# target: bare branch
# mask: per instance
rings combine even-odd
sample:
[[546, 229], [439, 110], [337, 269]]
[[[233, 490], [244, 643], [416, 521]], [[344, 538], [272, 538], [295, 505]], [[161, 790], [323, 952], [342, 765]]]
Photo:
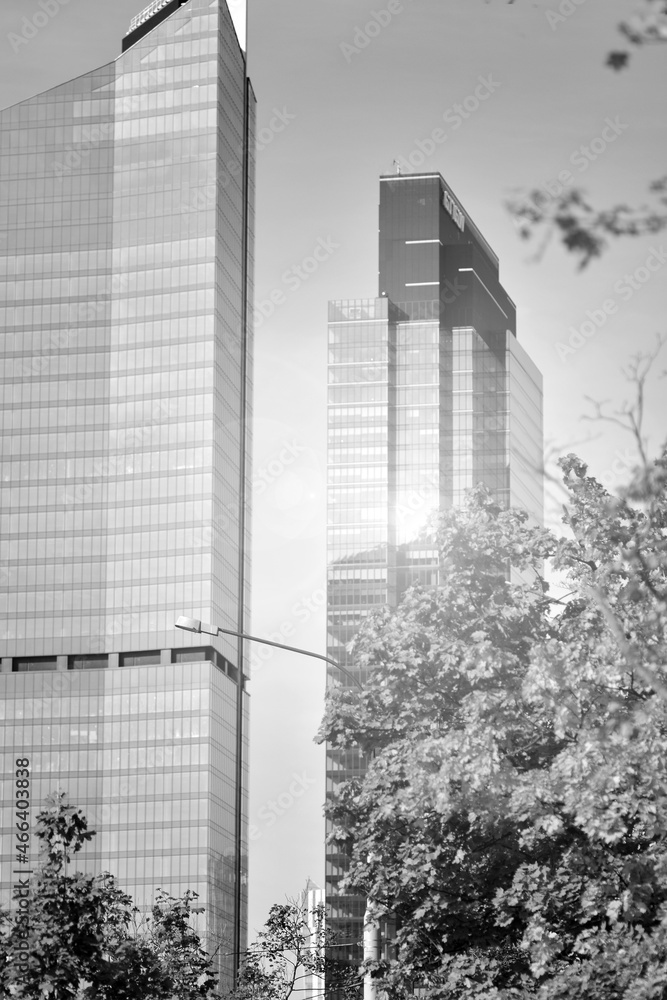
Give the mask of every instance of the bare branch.
[[605, 412], [604, 407], [608, 405], [608, 401], [598, 401], [587, 396], [585, 398], [595, 409], [594, 415], [584, 415], [583, 419], [590, 421], [603, 421], [618, 426], [632, 435], [638, 450], [642, 468], [646, 471], [649, 465], [646, 449], [646, 442], [642, 434], [645, 414], [647, 380], [660, 353], [667, 339], [664, 335], [657, 334], [655, 347], [651, 351], [639, 353], [633, 357], [624, 370], [627, 380], [635, 386], [635, 400], [631, 403], [624, 403], [619, 410], [611, 413]]

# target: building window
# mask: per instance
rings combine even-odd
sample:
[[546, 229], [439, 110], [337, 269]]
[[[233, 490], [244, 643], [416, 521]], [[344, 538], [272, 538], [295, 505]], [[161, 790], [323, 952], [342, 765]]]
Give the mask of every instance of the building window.
[[73, 655], [68, 658], [68, 669], [72, 670], [106, 668], [108, 665], [108, 656], [104, 654]]
[[161, 660], [161, 655], [159, 650], [154, 651], [134, 652], [125, 653], [120, 655], [119, 660], [120, 666], [138, 666], [160, 664]]
[[57, 670], [57, 657], [18, 657], [13, 659], [13, 672], [52, 671]]
[[208, 661], [216, 663], [216, 654], [212, 647], [204, 647], [202, 648], [187, 648], [177, 649], [172, 651], [172, 663], [197, 662]]

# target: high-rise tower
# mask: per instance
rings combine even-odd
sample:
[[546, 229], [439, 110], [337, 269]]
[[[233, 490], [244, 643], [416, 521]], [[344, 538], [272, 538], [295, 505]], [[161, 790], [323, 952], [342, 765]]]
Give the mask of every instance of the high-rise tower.
[[[380, 181], [379, 298], [338, 301], [329, 304], [329, 424], [328, 655], [353, 670], [345, 648], [370, 610], [379, 605], [397, 603], [411, 582], [437, 583], [438, 553], [421, 532], [433, 510], [459, 504], [468, 488], [483, 481], [503, 504], [524, 508], [537, 523], [542, 521], [542, 437], [541, 376], [516, 339], [515, 306], [500, 283], [498, 259], [439, 173], [381, 177]], [[330, 907], [329, 925], [349, 947], [335, 952], [359, 964], [365, 900], [339, 892], [339, 882], [346, 869], [346, 858], [327, 848], [327, 901]], [[327, 793], [364, 768], [358, 754], [327, 749]]]
[[80, 862], [88, 869], [112, 871], [140, 905], [150, 903], [157, 885], [174, 893], [196, 889], [207, 912], [201, 928], [216, 949], [227, 982], [245, 937], [246, 888], [245, 712], [242, 645], [229, 637], [196, 637], [173, 629], [179, 613], [247, 631], [249, 447], [254, 178], [254, 99], [235, 25], [224, 0], [155, 0], [133, 20], [117, 60], [0, 113], [0, 317], [2, 425], [0, 631], [3, 763], [1, 886], [5, 903], [19, 871], [30, 864], [16, 853], [13, 805], [15, 760], [28, 761], [32, 821], [45, 795], [59, 786], [89, 815], [98, 833]]

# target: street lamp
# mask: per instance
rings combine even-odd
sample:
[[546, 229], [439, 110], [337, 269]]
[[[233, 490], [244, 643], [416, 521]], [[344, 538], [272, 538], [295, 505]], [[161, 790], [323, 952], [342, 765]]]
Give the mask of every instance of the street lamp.
[[346, 668], [328, 656], [271, 640], [250, 635], [233, 630], [207, 624], [199, 620], [181, 616], [176, 623], [176, 627], [187, 631], [215, 636], [219, 634], [226, 634], [242, 639], [256, 642], [320, 659], [332, 665], [362, 690], [361, 682]]
[[[224, 634], [245, 640], [256, 642], [319, 659], [331, 664], [358, 687], [363, 690], [361, 683], [357, 677], [336, 661], [326, 655], [243, 633], [235, 630], [214, 626], [197, 619], [181, 616], [176, 620], [176, 627], [189, 632], [214, 636]], [[237, 715], [237, 778], [236, 841], [237, 845], [236, 858], [236, 906], [237, 920], [240, 913], [241, 893], [241, 853], [240, 849], [241, 835], [241, 793], [242, 763], [240, 759], [240, 750], [242, 743], [240, 730], [242, 715], [240, 711]], [[378, 957], [379, 951], [378, 927], [371, 901], [368, 899], [364, 923], [364, 956], [366, 960]], [[369, 973], [364, 978], [364, 1000], [376, 1000], [376, 987]], [[239, 667], [239, 701], [242, 695], [243, 672]], [[240, 958], [240, 954], [235, 956], [237, 964]]]

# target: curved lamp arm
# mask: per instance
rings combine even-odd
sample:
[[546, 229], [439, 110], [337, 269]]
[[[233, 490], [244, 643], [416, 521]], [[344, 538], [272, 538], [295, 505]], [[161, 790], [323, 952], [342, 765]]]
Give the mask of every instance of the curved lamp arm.
[[267, 645], [319, 659], [331, 664], [359, 688], [363, 689], [361, 682], [346, 668], [328, 656], [296, 647], [232, 630], [210, 625], [199, 620], [181, 616], [176, 621], [176, 627], [187, 631], [212, 635], [225, 634], [239, 638]]

